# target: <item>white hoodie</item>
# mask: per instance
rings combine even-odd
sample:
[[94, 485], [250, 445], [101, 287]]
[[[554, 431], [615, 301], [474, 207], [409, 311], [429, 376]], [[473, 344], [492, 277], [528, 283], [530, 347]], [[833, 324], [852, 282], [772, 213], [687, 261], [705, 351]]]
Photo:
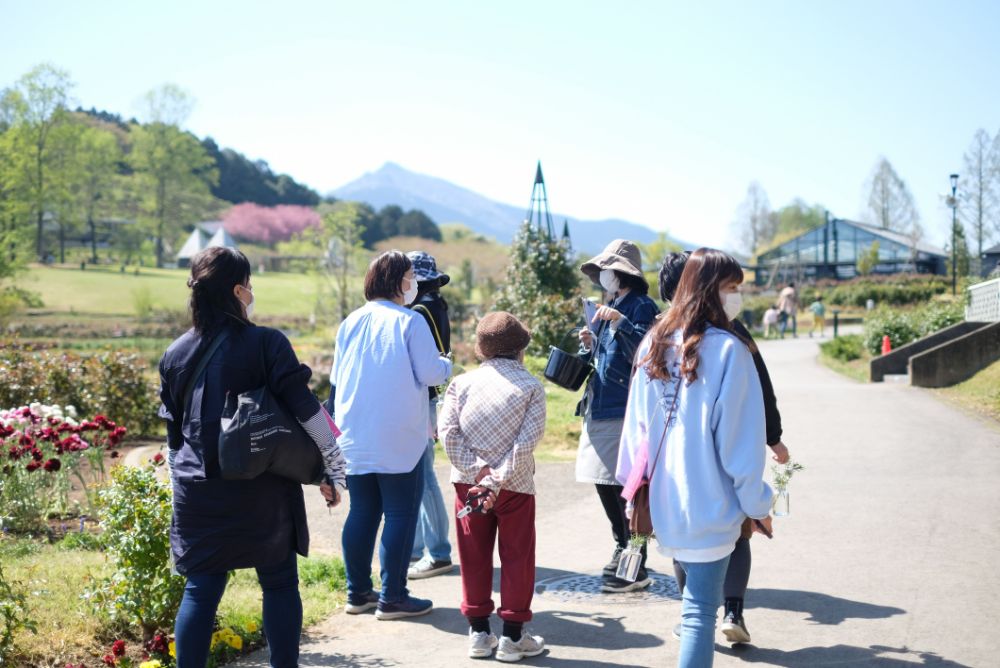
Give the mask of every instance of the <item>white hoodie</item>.
[[[642, 366], [636, 370], [630, 388], [616, 474], [619, 483], [626, 484], [640, 448], [648, 448], [647, 474], [657, 456], [673, 392], [678, 388], [674, 422], [667, 431], [650, 484], [650, 506], [654, 530], [662, 553], [689, 561], [716, 561], [733, 551], [744, 517], [763, 518], [769, 514], [773, 491], [763, 480], [765, 460], [765, 418], [760, 383], [750, 352], [742, 341], [729, 332], [709, 326], [698, 348], [698, 377], [693, 383], [651, 380]], [[668, 354], [668, 367], [676, 374], [675, 347]], [[635, 360], [642, 360], [649, 348], [648, 338], [641, 346]]]

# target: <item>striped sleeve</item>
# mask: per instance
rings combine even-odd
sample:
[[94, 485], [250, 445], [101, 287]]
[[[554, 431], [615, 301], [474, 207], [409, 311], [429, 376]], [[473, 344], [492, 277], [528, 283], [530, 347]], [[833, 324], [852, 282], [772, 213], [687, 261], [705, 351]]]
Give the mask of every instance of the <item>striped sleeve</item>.
[[302, 427], [317, 445], [323, 457], [325, 473], [329, 483], [338, 485], [341, 489], [346, 489], [346, 462], [327, 420], [325, 413], [321, 408], [312, 418], [305, 421], [299, 421]]

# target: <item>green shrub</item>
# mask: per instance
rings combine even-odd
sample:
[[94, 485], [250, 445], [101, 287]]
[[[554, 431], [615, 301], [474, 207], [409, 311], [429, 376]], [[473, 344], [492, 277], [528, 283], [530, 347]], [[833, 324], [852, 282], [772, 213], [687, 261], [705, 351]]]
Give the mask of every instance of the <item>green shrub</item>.
[[888, 335], [893, 349], [911, 342], [944, 328], [962, 321], [964, 317], [964, 307], [960, 302], [931, 303], [923, 307], [904, 311], [883, 307], [875, 310], [866, 317], [864, 328], [864, 344], [871, 354], [876, 355], [881, 353], [883, 337]]
[[158, 629], [171, 629], [183, 593], [184, 579], [171, 574], [170, 563], [169, 531], [171, 523], [171, 489], [169, 483], [158, 477], [153, 464], [141, 468], [118, 466], [111, 471], [111, 484], [100, 492], [104, 547], [114, 570], [92, 593], [97, 609], [106, 615], [112, 623], [134, 624], [142, 629], [144, 641], [148, 641]]
[[847, 362], [861, 358], [864, 352], [864, 338], [860, 335], [852, 334], [842, 336], [820, 344], [821, 353], [832, 358]]
[[882, 307], [870, 313], [865, 317], [864, 334], [865, 347], [875, 356], [881, 353], [883, 337], [888, 336], [893, 349], [919, 338], [919, 332], [914, 326], [910, 314], [899, 310]]
[[[550, 345], [558, 345], [568, 331], [582, 320], [582, 308], [580, 300], [580, 276], [578, 268], [569, 256], [566, 242], [550, 238], [525, 221], [512, 244], [506, 284], [495, 304], [495, 309], [509, 311], [518, 317], [533, 333], [527, 354], [548, 356]], [[575, 343], [568, 344], [575, 349]]]
[[133, 306], [136, 316], [142, 322], [147, 321], [153, 313], [154, 307], [152, 294], [150, 290], [146, 285], [132, 290], [131, 294]]
[[108, 351], [89, 356], [35, 349], [6, 340], [0, 344], [0, 408], [24, 406], [36, 402], [52, 405], [73, 405], [81, 415], [110, 415], [128, 427], [132, 436], [155, 434], [160, 426], [156, 413], [158, 402], [155, 384], [147, 380], [148, 364], [140, 354], [115, 351]]
[[827, 291], [825, 299], [830, 304], [836, 306], [845, 306], [864, 307], [870, 298], [879, 306], [892, 305], [897, 306], [927, 303], [936, 295], [942, 294], [948, 290], [949, 284], [940, 277], [934, 277], [910, 275], [894, 275], [881, 277], [870, 276], [839, 283]]
[[37, 634], [37, 628], [30, 616], [27, 604], [27, 599], [24, 593], [14, 588], [14, 583], [9, 583], [6, 579], [0, 563], [0, 665], [6, 665], [14, 652], [14, 644], [15, 636], [24, 629]]

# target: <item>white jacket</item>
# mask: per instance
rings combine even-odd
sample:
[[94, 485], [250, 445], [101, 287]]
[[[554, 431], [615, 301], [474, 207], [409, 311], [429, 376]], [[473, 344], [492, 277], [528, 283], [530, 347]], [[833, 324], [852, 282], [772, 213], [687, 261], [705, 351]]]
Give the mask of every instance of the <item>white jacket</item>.
[[[640, 448], [648, 448], [647, 476], [656, 458], [673, 393], [677, 388], [676, 419], [668, 429], [650, 484], [650, 507], [655, 534], [660, 545], [672, 550], [702, 550], [707, 553], [735, 545], [744, 517], [763, 518], [769, 514], [773, 491], [763, 480], [765, 460], [765, 418], [760, 383], [750, 352], [740, 339], [728, 332], [710, 326], [699, 345], [698, 378], [689, 385], [685, 379], [677, 383], [676, 347], [668, 353], [668, 366], [674, 376], [674, 381], [651, 380], [642, 366], [636, 370], [630, 389], [616, 474], [619, 483], [626, 483]], [[649, 348], [648, 338], [640, 348], [636, 360], [642, 360]]]

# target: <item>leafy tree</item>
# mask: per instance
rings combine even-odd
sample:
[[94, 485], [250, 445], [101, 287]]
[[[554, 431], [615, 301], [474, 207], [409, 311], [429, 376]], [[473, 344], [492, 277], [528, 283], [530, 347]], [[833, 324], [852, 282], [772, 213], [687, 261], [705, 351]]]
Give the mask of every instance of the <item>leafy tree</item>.
[[975, 262], [977, 269], [982, 256], [985, 242], [991, 237], [996, 225], [1000, 222], [998, 215], [1000, 211], [1000, 131], [995, 139], [991, 139], [988, 133], [983, 129], [978, 129], [975, 134], [971, 143], [964, 156], [964, 171], [962, 189], [959, 194], [963, 204], [959, 209], [960, 218], [969, 226], [976, 249]]
[[351, 278], [364, 273], [364, 256], [363, 245], [364, 221], [372, 218], [371, 208], [367, 205], [354, 202], [337, 202], [322, 214], [322, 227], [319, 233], [324, 253], [322, 264], [325, 284], [318, 294], [318, 312], [322, 312], [327, 301], [331, 301], [336, 304], [338, 322], [344, 319], [356, 305], [363, 301], [358, 293], [351, 290]]
[[437, 241], [441, 241], [442, 237], [440, 230], [434, 221], [423, 212], [415, 209], [408, 212], [398, 219], [398, 234], [404, 236], [414, 236]]
[[546, 355], [550, 345], [557, 345], [567, 332], [579, 319], [581, 310], [579, 272], [569, 258], [567, 239], [553, 239], [526, 221], [512, 243], [510, 263], [507, 270], [506, 283], [495, 305], [497, 309], [510, 311], [522, 320], [533, 334], [528, 354]]
[[57, 189], [57, 179], [53, 173], [54, 154], [58, 153], [58, 144], [62, 136], [58, 130], [70, 122], [67, 106], [73, 84], [68, 73], [50, 64], [40, 64], [19, 79], [15, 85], [3, 92], [2, 99], [4, 122], [8, 127], [6, 134], [12, 133], [8, 140], [11, 160], [5, 168], [14, 171], [14, 178], [21, 181], [19, 190], [30, 204], [29, 210], [36, 227], [35, 253], [41, 259], [45, 254], [43, 234], [46, 210], [52, 205], [53, 191]]
[[809, 205], [804, 200], [796, 198], [789, 204], [775, 212], [774, 234], [784, 237], [797, 235], [809, 230], [822, 226], [825, 222], [825, 208], [820, 205]]
[[363, 235], [363, 241], [366, 248], [373, 248], [376, 243], [384, 239], [390, 238], [399, 235], [398, 221], [404, 214], [402, 208], [396, 205], [387, 205], [383, 207], [368, 220]]
[[648, 243], [638, 243], [643, 260], [643, 272], [658, 272], [667, 254], [684, 250], [679, 244], [669, 238], [666, 233], [660, 232], [656, 240]]
[[316, 206], [320, 200], [319, 195], [313, 190], [297, 182], [286, 174], [275, 175], [268, 164], [264, 160], [252, 161], [240, 153], [230, 148], [221, 149], [210, 136], [202, 140], [202, 145], [215, 162], [219, 175], [218, 183], [212, 187], [212, 194], [219, 199], [235, 203], [251, 202], [266, 206], [285, 204], [308, 206]]
[[864, 276], [870, 275], [878, 263], [879, 255], [879, 242], [875, 241], [868, 250], [861, 253], [857, 259], [856, 264], [857, 271], [859, 275]]
[[905, 183], [885, 157], [881, 157], [876, 164], [869, 182], [869, 212], [876, 224], [885, 229], [907, 234], [919, 229], [919, 216], [914, 199]]
[[123, 159], [123, 152], [116, 136], [109, 131], [99, 127], [87, 126], [81, 129], [78, 139], [71, 182], [74, 203], [82, 214], [90, 233], [91, 249], [91, 261], [97, 263], [97, 219], [110, 213], [115, 199], [115, 183], [119, 166]]
[[179, 125], [187, 116], [193, 104], [189, 96], [175, 86], [168, 84], [145, 95], [146, 115], [152, 122], [135, 127], [130, 162], [145, 186], [144, 210], [152, 226], [157, 267], [163, 266], [165, 238], [175, 236], [186, 218], [191, 218], [192, 209], [198, 209], [210, 195], [209, 186], [217, 182], [218, 177], [212, 159], [194, 136], [180, 129]]

